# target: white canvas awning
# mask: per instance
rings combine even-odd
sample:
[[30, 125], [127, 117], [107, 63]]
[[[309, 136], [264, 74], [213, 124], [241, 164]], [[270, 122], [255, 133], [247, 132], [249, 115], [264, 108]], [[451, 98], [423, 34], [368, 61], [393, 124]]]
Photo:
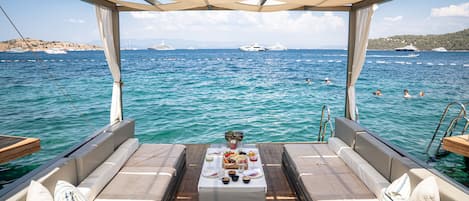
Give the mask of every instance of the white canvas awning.
[[373, 5], [390, 0], [144, 0], [138, 1], [100, 0], [83, 0], [96, 5], [99, 28], [104, 46], [107, 61], [114, 80], [110, 119], [112, 124], [123, 119], [122, 108], [122, 88], [119, 43], [119, 12], [124, 11], [173, 11], [196, 10], [238, 10], [260, 12], [265, 12], [294, 10], [317, 11], [344, 11], [349, 12], [349, 27], [348, 50], [347, 77], [346, 86], [345, 117], [356, 121], [355, 84], [361, 72], [365, 59], [366, 51], [371, 20], [374, 12]]

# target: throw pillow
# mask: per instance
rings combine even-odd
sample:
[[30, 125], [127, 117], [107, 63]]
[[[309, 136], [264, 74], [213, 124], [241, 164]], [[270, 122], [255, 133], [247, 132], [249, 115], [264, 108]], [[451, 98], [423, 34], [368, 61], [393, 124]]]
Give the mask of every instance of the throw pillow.
[[40, 183], [33, 180], [32, 180], [28, 188], [27, 194], [26, 201], [52, 201], [54, 200], [49, 190]]
[[386, 201], [407, 201], [409, 198], [411, 194], [411, 188], [409, 176], [405, 173], [403, 175], [391, 183], [384, 191], [382, 198]]
[[435, 177], [431, 176], [426, 178], [417, 185], [413, 191], [410, 198], [410, 201], [440, 201], [438, 185], [437, 185]]
[[54, 195], [54, 201], [86, 201], [86, 199], [77, 188], [73, 185], [65, 181], [59, 180], [56, 185]]

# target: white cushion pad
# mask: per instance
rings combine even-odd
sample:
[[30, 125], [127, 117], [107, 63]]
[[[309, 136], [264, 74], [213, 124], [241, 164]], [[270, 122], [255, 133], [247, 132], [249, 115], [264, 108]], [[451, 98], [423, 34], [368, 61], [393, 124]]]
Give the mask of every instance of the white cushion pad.
[[137, 149], [139, 145], [137, 138], [130, 138], [120, 145], [118, 149], [110, 156], [88, 176], [79, 184], [78, 188], [83, 195], [89, 200], [94, 200], [101, 191], [117, 173], [124, 164], [128, 159]]

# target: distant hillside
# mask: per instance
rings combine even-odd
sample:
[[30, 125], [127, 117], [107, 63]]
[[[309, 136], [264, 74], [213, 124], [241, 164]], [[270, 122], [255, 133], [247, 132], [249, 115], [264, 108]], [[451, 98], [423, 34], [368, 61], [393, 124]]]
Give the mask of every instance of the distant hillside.
[[430, 50], [434, 48], [443, 47], [449, 50], [469, 50], [469, 28], [461, 31], [453, 33], [449, 33], [440, 35], [403, 35], [388, 37], [386, 38], [370, 39], [368, 45], [368, 49], [375, 49], [386, 50], [401, 47], [412, 44], [420, 50]]
[[98, 46], [94, 45], [81, 44], [68, 42], [54, 41], [48, 41], [40, 40], [36, 39], [26, 38], [27, 43], [31, 45], [32, 49], [33, 50], [31, 50], [25, 42], [21, 39], [14, 39], [0, 42], [0, 52], [9, 50], [10, 49], [15, 48], [19, 48], [30, 51], [39, 51], [43, 51], [48, 49], [55, 48], [64, 49], [68, 51], [77, 50], [102, 50], [102, 48]]

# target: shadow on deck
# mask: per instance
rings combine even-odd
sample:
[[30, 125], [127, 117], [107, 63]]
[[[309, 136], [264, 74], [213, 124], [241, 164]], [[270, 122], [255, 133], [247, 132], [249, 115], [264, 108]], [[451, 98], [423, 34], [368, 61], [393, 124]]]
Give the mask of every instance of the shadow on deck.
[[[267, 189], [266, 200], [298, 200], [293, 189], [290, 186], [281, 166], [282, 162], [282, 148], [283, 144], [277, 143], [264, 143], [255, 145], [259, 148], [267, 184]], [[176, 195], [176, 200], [198, 200], [198, 193], [197, 188], [199, 177], [204, 160], [204, 158], [206, 151], [209, 146], [208, 144], [186, 144], [186, 170], [181, 183], [178, 188]]]

